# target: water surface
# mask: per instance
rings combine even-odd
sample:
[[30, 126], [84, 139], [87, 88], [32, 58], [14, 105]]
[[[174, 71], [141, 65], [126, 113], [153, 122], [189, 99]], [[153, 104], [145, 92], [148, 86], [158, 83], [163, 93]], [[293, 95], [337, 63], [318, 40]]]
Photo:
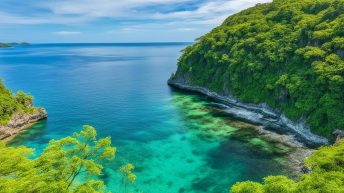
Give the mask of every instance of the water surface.
[[103, 178], [110, 192], [122, 192], [121, 179], [117, 172], [120, 165], [130, 162], [136, 166], [137, 182], [130, 188], [134, 191], [142, 191], [146, 193], [215, 193], [228, 192], [228, 188], [238, 180], [258, 180], [267, 175], [285, 173], [283, 162], [287, 148], [281, 145], [271, 143], [259, 137], [250, 126], [238, 129], [238, 122], [228, 117], [223, 112], [220, 105], [201, 96], [170, 89], [165, 82], [176, 69], [176, 64], [180, 51], [188, 44], [176, 43], [165, 44], [56, 44], [34, 45], [4, 49], [0, 49], [0, 75], [8, 87], [15, 91], [21, 89], [34, 95], [36, 105], [46, 107], [50, 118], [35, 125], [15, 138], [10, 145], [25, 145], [36, 149], [36, 154], [40, 153], [50, 139], [59, 139], [82, 129], [82, 125], [89, 124], [97, 128], [99, 136], [111, 136], [113, 144], [118, 148], [115, 161], [106, 165]]

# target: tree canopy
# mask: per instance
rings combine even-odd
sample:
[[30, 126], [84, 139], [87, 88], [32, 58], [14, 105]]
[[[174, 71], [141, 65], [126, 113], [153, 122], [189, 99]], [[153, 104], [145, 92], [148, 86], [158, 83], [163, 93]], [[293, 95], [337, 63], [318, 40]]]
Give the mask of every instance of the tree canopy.
[[344, 1], [340, 0], [275, 0], [271, 3], [260, 4], [227, 18], [224, 23], [207, 34], [198, 39], [196, 43], [186, 48], [179, 60], [177, 73], [173, 74], [172, 79], [182, 80], [189, 84], [205, 87], [222, 94], [230, 93], [245, 102], [256, 103], [266, 103], [270, 106], [283, 112], [291, 119], [296, 120], [304, 118], [315, 132], [329, 137], [334, 129], [344, 129], [344, 10]]
[[[96, 131], [92, 126], [84, 126], [84, 129], [79, 133], [75, 133], [71, 136], [58, 140], [51, 140], [48, 145], [40, 156], [34, 159], [30, 159], [30, 155], [33, 153], [33, 149], [21, 146], [19, 147], [8, 147], [2, 142], [0, 142], [0, 190], [7, 193], [34, 192], [56, 192], [60, 193], [83, 192], [104, 192], [105, 188], [104, 182], [98, 179], [102, 174], [102, 162], [114, 159], [116, 148], [111, 145], [110, 137], [98, 139]], [[130, 171], [135, 167], [131, 165], [130, 170], [127, 170], [127, 176], [129, 181], [135, 181], [136, 176]]]
[[21, 112], [26, 113], [31, 112], [34, 110], [33, 103], [33, 98], [31, 95], [27, 94], [22, 91], [18, 91], [15, 96], [12, 93], [8, 88], [7, 89], [1, 80], [0, 78], [0, 125], [4, 125], [11, 119], [12, 115], [16, 112]]

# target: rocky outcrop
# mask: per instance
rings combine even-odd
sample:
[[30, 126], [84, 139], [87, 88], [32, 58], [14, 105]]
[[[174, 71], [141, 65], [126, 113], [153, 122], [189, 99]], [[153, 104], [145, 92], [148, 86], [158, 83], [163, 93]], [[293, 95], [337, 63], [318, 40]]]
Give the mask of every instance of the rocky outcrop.
[[338, 130], [338, 129], [334, 131], [333, 134], [334, 134], [336, 139], [336, 143], [343, 139], [344, 139], [344, 131], [342, 130]]
[[20, 112], [15, 113], [10, 120], [7, 125], [0, 125], [0, 139], [4, 139], [12, 136], [31, 126], [34, 123], [47, 117], [47, 113], [45, 109], [43, 108], [37, 108], [31, 113], [24, 114]]
[[183, 79], [174, 77], [169, 80], [168, 83], [171, 86], [181, 89], [195, 92], [203, 94], [213, 99], [226, 105], [225, 111], [231, 116], [237, 119], [254, 124], [261, 125], [264, 129], [268, 130], [272, 130], [276, 132], [290, 135], [294, 140], [303, 144], [309, 147], [316, 147], [321, 145], [325, 145], [329, 144], [328, 139], [324, 137], [316, 135], [311, 132], [309, 127], [304, 120], [294, 121], [290, 120], [282, 113], [277, 111], [270, 108], [265, 104], [247, 104], [242, 102], [229, 94], [223, 95], [211, 91], [205, 87], [193, 86]]

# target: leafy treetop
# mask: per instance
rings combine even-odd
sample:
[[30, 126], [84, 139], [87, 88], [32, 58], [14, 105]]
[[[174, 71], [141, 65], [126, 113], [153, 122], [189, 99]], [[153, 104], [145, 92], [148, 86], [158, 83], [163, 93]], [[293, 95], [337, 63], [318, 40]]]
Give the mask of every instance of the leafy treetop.
[[111, 145], [110, 137], [96, 139], [97, 134], [95, 129], [90, 126], [84, 126], [84, 128], [80, 133], [76, 133], [72, 136], [57, 140], [51, 140], [41, 155], [35, 159], [28, 158], [33, 152], [33, 150], [25, 147], [7, 147], [4, 143], [0, 142], [0, 190], [7, 193], [34, 192], [56, 192], [60, 193], [83, 192], [104, 192], [105, 188], [104, 182], [98, 179], [102, 174], [102, 162], [114, 159], [116, 148]]
[[3, 83], [0, 78], [0, 125], [5, 125], [11, 118], [13, 114], [17, 112], [26, 113], [32, 112], [34, 110], [33, 103], [33, 98], [32, 96], [27, 94], [22, 91], [18, 91], [14, 96], [11, 91], [5, 87]]

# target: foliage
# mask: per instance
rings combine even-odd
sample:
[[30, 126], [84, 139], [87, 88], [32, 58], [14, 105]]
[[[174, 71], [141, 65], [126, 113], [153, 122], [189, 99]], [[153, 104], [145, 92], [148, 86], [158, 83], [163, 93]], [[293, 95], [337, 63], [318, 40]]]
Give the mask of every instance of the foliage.
[[17, 42], [11, 43], [1, 43], [0, 41], [0, 48], [7, 48], [15, 46], [27, 46], [31, 44], [26, 42], [15, 43]]
[[246, 102], [257, 103], [264, 103], [285, 113], [291, 119], [298, 119], [302, 117], [306, 119], [314, 132], [330, 137], [332, 129], [344, 129], [344, 9], [344, 0], [275, 0], [271, 3], [259, 4], [252, 8], [245, 10], [226, 19], [223, 24], [202, 37], [193, 45], [186, 48], [178, 61], [178, 70], [171, 79], [184, 79], [187, 83], [208, 88], [219, 93], [229, 93]]
[[135, 169], [135, 168], [133, 164], [129, 163], [127, 164], [122, 166], [119, 170], [122, 175], [122, 184], [124, 191], [122, 192], [127, 193], [128, 191], [128, 186], [131, 184], [135, 183], [137, 176], [131, 171]]
[[294, 181], [284, 176], [271, 176], [264, 178], [264, 182], [262, 184], [255, 182], [247, 181], [249, 182], [238, 182], [231, 188], [230, 192], [235, 193], [274, 193], [278, 192], [291, 193], [325, 193], [344, 192], [344, 140], [343, 140], [332, 146], [321, 147], [320, 149], [314, 151], [310, 157], [305, 160], [305, 164], [312, 170], [309, 174], [305, 174], [301, 177], [299, 181]]
[[11, 47], [11, 45], [6, 43], [0, 43], [0, 48], [6, 48]]
[[5, 87], [1, 80], [0, 82], [0, 125], [5, 125], [10, 119], [15, 112], [21, 112], [26, 113], [31, 112], [34, 110], [33, 103], [33, 98], [32, 96], [27, 94], [22, 91], [18, 91], [14, 96], [11, 91]]
[[33, 150], [25, 147], [6, 147], [4, 143], [0, 143], [0, 190], [7, 193], [26, 192], [54, 192], [59, 193], [82, 192], [103, 192], [105, 188], [103, 181], [98, 180], [102, 173], [103, 168], [101, 164], [105, 161], [113, 159], [116, 151], [111, 145], [110, 137], [99, 139], [96, 138], [97, 134], [95, 129], [90, 126], [84, 126], [84, 129], [79, 133], [74, 133], [73, 137], [68, 137], [58, 140], [51, 140], [42, 154], [37, 159], [30, 159], [29, 157], [33, 152]]

